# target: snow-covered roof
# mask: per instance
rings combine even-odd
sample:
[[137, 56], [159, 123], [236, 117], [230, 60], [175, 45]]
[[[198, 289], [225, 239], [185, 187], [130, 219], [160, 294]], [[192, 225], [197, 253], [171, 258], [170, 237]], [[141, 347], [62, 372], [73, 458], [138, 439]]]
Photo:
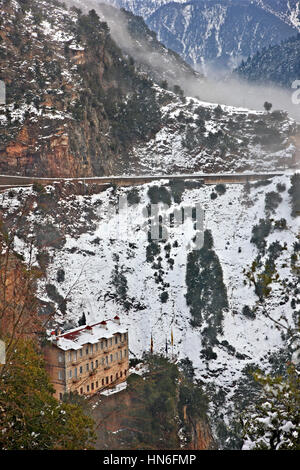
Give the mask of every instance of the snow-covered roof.
[[56, 335], [52, 332], [52, 342], [59, 348], [65, 351], [73, 349], [73, 350], [77, 350], [81, 349], [83, 345], [88, 344], [94, 344], [98, 342], [102, 338], [106, 339], [111, 337], [116, 334], [126, 333], [127, 329], [119, 324], [119, 316], [115, 316], [114, 319], [102, 321], [91, 325], [85, 325], [81, 327], [70, 330], [68, 332]]

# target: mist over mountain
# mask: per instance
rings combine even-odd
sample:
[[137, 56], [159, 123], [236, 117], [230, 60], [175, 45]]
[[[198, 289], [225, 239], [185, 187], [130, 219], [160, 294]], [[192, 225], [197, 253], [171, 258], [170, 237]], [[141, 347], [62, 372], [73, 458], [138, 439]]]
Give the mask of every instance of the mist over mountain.
[[299, 29], [299, 2], [292, 2], [282, 1], [278, 2], [241, 0], [197, 0], [174, 2], [161, 1], [145, 2], [126, 0], [108, 0], [108, 2], [143, 16], [151, 29], [157, 33], [159, 39], [168, 47], [179, 53], [187, 62], [203, 71], [209, 72], [211, 67], [218, 67], [233, 68], [243, 59], [266, 46], [276, 44], [296, 33]]

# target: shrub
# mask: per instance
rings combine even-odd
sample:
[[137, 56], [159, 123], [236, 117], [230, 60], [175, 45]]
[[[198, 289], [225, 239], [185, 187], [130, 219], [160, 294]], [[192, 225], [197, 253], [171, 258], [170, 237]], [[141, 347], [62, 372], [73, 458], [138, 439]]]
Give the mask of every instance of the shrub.
[[128, 205], [130, 206], [134, 205], [139, 204], [140, 200], [139, 192], [137, 188], [133, 188], [127, 193], [127, 197]]
[[218, 196], [216, 192], [212, 192], [210, 196], [212, 200], [215, 200]]
[[163, 186], [151, 186], [148, 191], [148, 194], [151, 204], [157, 204], [161, 202], [170, 206], [171, 204], [171, 199], [170, 194], [167, 189]]
[[271, 184], [273, 182], [270, 180], [265, 179], [263, 180], [258, 181], [253, 184], [254, 187], [257, 188], [261, 186], [266, 186]]
[[158, 243], [151, 241], [150, 241], [146, 249], [146, 258], [147, 262], [152, 262], [154, 261], [154, 257], [158, 255], [160, 252], [160, 247]]
[[260, 250], [264, 249], [266, 244], [265, 239], [270, 233], [272, 226], [271, 221], [268, 219], [260, 219], [258, 224], [253, 227], [252, 232], [252, 237], [250, 241], [256, 245], [259, 250]]
[[275, 221], [274, 228], [276, 230], [285, 230], [287, 227], [287, 222], [285, 218], [281, 218], [280, 220]]
[[268, 192], [265, 197], [265, 210], [268, 212], [275, 212], [275, 210], [279, 205], [282, 201], [282, 198], [277, 192], [273, 191], [272, 192]]
[[219, 184], [217, 184], [215, 188], [215, 189], [219, 195], [222, 195], [226, 193], [226, 185], [221, 183]]
[[78, 322], [78, 326], [82, 326], [86, 325], [86, 317], [84, 312]]
[[40, 193], [44, 191], [45, 190], [43, 185], [39, 183], [35, 182], [37, 183], [33, 183], [32, 187], [33, 191], [38, 192], [36, 193]]
[[182, 195], [185, 189], [185, 184], [183, 180], [172, 180], [170, 183], [170, 187], [174, 201], [176, 204], [180, 204], [182, 197]]
[[292, 209], [291, 213], [293, 217], [299, 216], [300, 214], [300, 173], [297, 173], [291, 177], [291, 181], [292, 185], [288, 192], [291, 197], [291, 201]]
[[250, 319], [255, 319], [255, 314], [251, 308], [247, 305], [245, 305], [242, 310], [242, 314], [246, 317]]
[[279, 193], [280, 192], [284, 192], [286, 189], [286, 185], [283, 183], [278, 183], [276, 186], [276, 187]]
[[207, 360], [210, 360], [217, 359], [217, 354], [213, 351], [211, 347], [206, 348], [201, 351], [201, 356]]
[[65, 278], [65, 273], [64, 269], [59, 269], [57, 272], [57, 282], [61, 283], [64, 282]]
[[160, 296], [161, 303], [166, 303], [169, 297], [168, 292], [164, 291], [166, 292], [162, 292]]

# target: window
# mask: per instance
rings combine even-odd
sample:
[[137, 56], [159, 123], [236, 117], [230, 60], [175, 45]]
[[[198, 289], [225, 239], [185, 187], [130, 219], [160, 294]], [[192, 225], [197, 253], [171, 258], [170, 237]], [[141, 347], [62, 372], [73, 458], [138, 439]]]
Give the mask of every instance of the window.
[[124, 352], [124, 356], [125, 358], [127, 354], [127, 350], [125, 348]]
[[110, 346], [112, 346], [112, 338], [110, 338]]
[[110, 381], [113, 382], [113, 376], [111, 375], [110, 377]]
[[81, 365], [80, 367], [79, 371], [80, 369], [80, 374], [84, 373], [83, 372], [83, 367]]
[[115, 355], [115, 359], [118, 360], [118, 351]]
[[89, 392], [90, 388], [88, 384], [87, 387], [87, 392]]
[[113, 354], [110, 354], [110, 362], [113, 362]]
[[94, 362], [92, 360], [91, 365], [91, 370], [95, 369], [94, 368]]
[[101, 349], [103, 349], [104, 345], [105, 344], [101, 341], [100, 345], [101, 343]]
[[93, 344], [91, 344], [90, 349], [91, 354], [93, 354]]
[[96, 360], [95, 363], [95, 367], [98, 368], [98, 360]]
[[63, 371], [59, 370], [58, 372], [58, 376], [59, 380], [63, 380]]
[[106, 384], [110, 383], [109, 382], [109, 377], [106, 377]]
[[121, 378], [123, 374], [121, 370], [120, 372], [120, 376]]
[[69, 372], [69, 378], [72, 378], [72, 369], [70, 369]]
[[105, 359], [103, 357], [101, 361], [102, 365], [104, 365], [105, 361]]
[[86, 355], [88, 355], [89, 351], [88, 346], [86, 348]]
[[98, 342], [95, 346], [95, 350], [98, 351]]
[[116, 380], [118, 380], [118, 373], [116, 373]]
[[77, 361], [77, 351], [74, 351], [73, 353], [73, 357], [74, 361]]
[[86, 367], [86, 371], [89, 371], [89, 364], [87, 362]]
[[124, 375], [126, 376], [127, 372], [126, 368], [124, 371]]
[[71, 350], [68, 354], [68, 360], [71, 361]]
[[108, 366], [108, 356], [106, 356], [105, 361], [106, 359], [106, 363]]
[[122, 349], [120, 352], [120, 361], [122, 358]]
[[118, 336], [115, 336], [115, 344], [119, 343], [118, 342]]
[[81, 386], [80, 390], [80, 394], [83, 394], [83, 388]]
[[104, 386], [104, 379], [102, 379], [102, 386]]
[[62, 392], [61, 394], [60, 392], [59, 395], [60, 400], [62, 400], [63, 396]]
[[77, 378], [77, 367], [75, 367], [74, 374], [75, 378]]
[[83, 351], [84, 350], [80, 349], [80, 357], [84, 356], [83, 355]]
[[63, 362], [64, 357], [63, 354], [59, 353], [58, 356], [58, 360], [60, 363]]
[[91, 384], [91, 389], [94, 390], [94, 383]]
[[98, 387], [98, 381], [96, 381], [96, 390]]

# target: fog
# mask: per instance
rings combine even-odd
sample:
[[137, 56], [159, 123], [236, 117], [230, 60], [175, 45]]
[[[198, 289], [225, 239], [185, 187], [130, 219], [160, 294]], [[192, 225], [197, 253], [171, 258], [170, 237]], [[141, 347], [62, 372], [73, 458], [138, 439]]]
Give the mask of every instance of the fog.
[[109, 9], [101, 2], [94, 0], [68, 0], [64, 2], [69, 6], [75, 6], [81, 9], [84, 13], [93, 8], [97, 11], [102, 21], [107, 21], [113, 38], [119, 47], [127, 54], [133, 57], [137, 64], [140, 64], [142, 68], [155, 70], [152, 74], [154, 80], [160, 81], [166, 79], [171, 87], [175, 84], [179, 84], [187, 96], [197, 97], [203, 101], [235, 106], [255, 110], [263, 110], [265, 100], [273, 104], [272, 110], [278, 109], [287, 111], [291, 117], [300, 122], [300, 104], [293, 104], [292, 98], [295, 93], [293, 89], [288, 90], [272, 85], [260, 85], [248, 82], [230, 74], [207, 67], [207, 74], [205, 78], [193, 71], [181, 61], [164, 53], [153, 52], [148, 42], [140, 40], [137, 41], [131, 37], [127, 27], [127, 21], [122, 11], [113, 8]]

